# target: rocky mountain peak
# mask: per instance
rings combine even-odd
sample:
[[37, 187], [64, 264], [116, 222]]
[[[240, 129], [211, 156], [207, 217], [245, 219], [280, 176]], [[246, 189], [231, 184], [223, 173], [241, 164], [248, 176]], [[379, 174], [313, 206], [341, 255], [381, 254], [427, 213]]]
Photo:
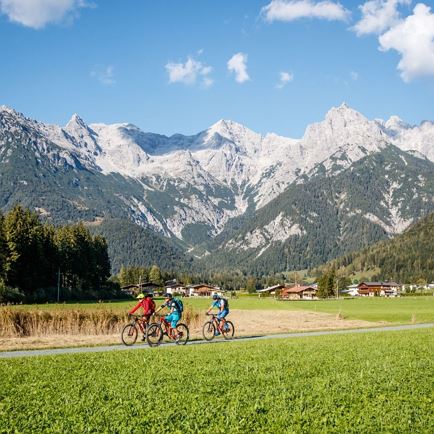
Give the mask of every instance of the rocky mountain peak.
[[69, 132], [72, 131], [76, 131], [82, 129], [89, 129], [88, 125], [85, 122], [77, 113], [74, 113], [71, 118], [68, 122], [65, 127], [65, 130]]
[[395, 116], [391, 116], [385, 123], [384, 126], [389, 133], [395, 134], [400, 132], [411, 128], [411, 126], [400, 118], [399, 116], [393, 115]]
[[347, 123], [355, 123], [366, 122], [369, 120], [359, 112], [355, 110], [349, 106], [344, 102], [338, 107], [332, 107], [327, 113], [324, 120], [334, 123], [342, 124], [344, 122], [345, 127]]

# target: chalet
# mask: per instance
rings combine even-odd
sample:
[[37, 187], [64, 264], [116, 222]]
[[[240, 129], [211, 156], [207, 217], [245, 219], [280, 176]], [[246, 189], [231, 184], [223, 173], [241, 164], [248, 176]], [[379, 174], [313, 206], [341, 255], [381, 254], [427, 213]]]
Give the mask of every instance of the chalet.
[[399, 289], [399, 284], [395, 282], [361, 282], [358, 286], [358, 291], [359, 295], [364, 296], [384, 296], [388, 297], [392, 296], [397, 296]]
[[186, 296], [190, 295], [189, 294], [189, 291], [187, 287], [181, 282], [179, 282], [175, 279], [167, 281], [164, 283], [166, 293], [175, 294]]
[[285, 288], [285, 285], [280, 284], [272, 286], [259, 290], [255, 291], [261, 296], [262, 295], [275, 295], [276, 293], [276, 291], [281, 290]]
[[206, 284], [197, 284], [195, 285], [189, 285], [188, 290], [188, 295], [191, 296], [198, 296], [209, 297], [216, 293], [221, 295], [224, 291], [223, 291], [218, 287]]
[[347, 287], [339, 292], [344, 295], [346, 295], [345, 294], [353, 297], [358, 296], [360, 295], [358, 289], [358, 284], [354, 284], [347, 286]]
[[155, 290], [161, 286], [157, 284], [152, 282], [142, 282], [144, 283], [131, 284], [121, 287], [121, 291], [127, 294], [132, 296], [137, 295], [142, 292], [145, 293], [150, 293], [154, 294]]
[[296, 286], [284, 288], [281, 293], [281, 299], [291, 299], [298, 300], [302, 299], [309, 300], [316, 298], [316, 294], [317, 290], [314, 286], [310, 286], [294, 285]]

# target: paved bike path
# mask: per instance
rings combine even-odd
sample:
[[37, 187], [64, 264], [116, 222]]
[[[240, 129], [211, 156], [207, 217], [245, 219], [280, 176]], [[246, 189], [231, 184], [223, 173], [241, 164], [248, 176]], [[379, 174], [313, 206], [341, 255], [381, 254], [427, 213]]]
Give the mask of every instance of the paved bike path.
[[[434, 323], [424, 323], [422, 324], [402, 325], [340, 330], [303, 332], [278, 334], [259, 336], [250, 336], [235, 338], [231, 340], [218, 339], [210, 342], [204, 340], [190, 341], [187, 345], [215, 344], [248, 341], [272, 339], [293, 338], [329, 335], [348, 334], [378, 332], [387, 331], [397, 331], [417, 329], [422, 329], [434, 327]], [[35, 356], [49, 356], [63, 354], [95, 353], [111, 351], [133, 351], [151, 349], [147, 344], [138, 344], [130, 347], [122, 345], [116, 345], [89, 347], [80, 347], [52, 349], [28, 350], [0, 352], [0, 359], [5, 359]], [[166, 348], [175, 346], [175, 343], [165, 343], [158, 348]]]

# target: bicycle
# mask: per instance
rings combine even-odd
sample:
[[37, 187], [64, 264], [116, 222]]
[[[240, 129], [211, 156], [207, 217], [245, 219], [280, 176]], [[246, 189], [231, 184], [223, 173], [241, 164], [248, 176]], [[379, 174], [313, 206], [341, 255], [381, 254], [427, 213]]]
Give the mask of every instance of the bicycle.
[[176, 335], [173, 334], [173, 330], [168, 322], [163, 315], [156, 315], [158, 318], [158, 322], [154, 322], [148, 325], [146, 333], [146, 337], [149, 347], [155, 347], [161, 344], [164, 336], [165, 335], [170, 339], [175, 341], [177, 345], [184, 345], [188, 342], [189, 338], [189, 330], [187, 326], [183, 323], [178, 323], [176, 327]]
[[130, 346], [134, 344], [137, 340], [138, 335], [139, 331], [143, 333], [144, 336], [146, 336], [146, 331], [148, 326], [148, 322], [140, 315], [128, 315], [132, 317], [132, 321], [128, 324], [124, 326], [121, 333], [121, 337], [122, 341], [126, 346]]
[[215, 314], [206, 314], [212, 317], [209, 321], [205, 322], [202, 330], [203, 336], [205, 340], [209, 341], [213, 340], [216, 335], [216, 331], [219, 331], [225, 339], [232, 339], [234, 335], [234, 331], [235, 331], [233, 323], [230, 321], [225, 321], [223, 328], [220, 324], [220, 321]]

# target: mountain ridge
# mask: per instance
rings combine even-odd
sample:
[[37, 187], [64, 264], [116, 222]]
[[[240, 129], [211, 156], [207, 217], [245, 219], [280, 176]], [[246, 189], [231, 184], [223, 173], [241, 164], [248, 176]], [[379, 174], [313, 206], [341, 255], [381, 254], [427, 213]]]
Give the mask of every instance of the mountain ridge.
[[[2, 105], [0, 109], [0, 169], [3, 174], [1, 208], [7, 209], [17, 202], [42, 210], [49, 219], [59, 220], [126, 219], [166, 237], [175, 239], [198, 256], [208, 255], [213, 247], [225, 250], [231, 234], [236, 236], [237, 227], [267, 213], [266, 208], [289, 189], [296, 190], [298, 185], [309, 187], [310, 181], [320, 192], [322, 179], [337, 177], [361, 161], [366, 164], [365, 171], [381, 169], [375, 163], [370, 169], [368, 156], [386, 154], [385, 162], [405, 174], [412, 174], [411, 183], [415, 195], [425, 195], [427, 204], [419, 204], [412, 218], [417, 218], [430, 209], [432, 198], [424, 189], [431, 169], [424, 169], [424, 182], [414, 182], [413, 167], [420, 167], [419, 160], [432, 163], [434, 159], [434, 123], [424, 122], [417, 126], [411, 126], [397, 117], [391, 117], [388, 121], [370, 120], [346, 104], [330, 109], [323, 121], [309, 125], [302, 139], [287, 138], [271, 133], [261, 135], [236, 122], [221, 119], [206, 130], [191, 136], [176, 134], [169, 137], [141, 131], [138, 127], [127, 123], [109, 125], [98, 123], [88, 124], [75, 113], [64, 127], [40, 123]], [[370, 215], [374, 233], [381, 232], [383, 236], [391, 236], [403, 230], [407, 219], [404, 208], [391, 206], [396, 214], [392, 220], [385, 220], [381, 212], [364, 210]], [[264, 231], [275, 233], [274, 241], [285, 243], [282, 237], [295, 237], [303, 235], [303, 224], [286, 217], [286, 210], [283, 214], [263, 223]], [[381, 201], [391, 200], [384, 186], [375, 191]], [[395, 183], [399, 185], [399, 173], [391, 173]], [[381, 178], [375, 177], [379, 187], [383, 184]], [[315, 213], [314, 205], [307, 213]], [[389, 151], [393, 146], [400, 151]]]

